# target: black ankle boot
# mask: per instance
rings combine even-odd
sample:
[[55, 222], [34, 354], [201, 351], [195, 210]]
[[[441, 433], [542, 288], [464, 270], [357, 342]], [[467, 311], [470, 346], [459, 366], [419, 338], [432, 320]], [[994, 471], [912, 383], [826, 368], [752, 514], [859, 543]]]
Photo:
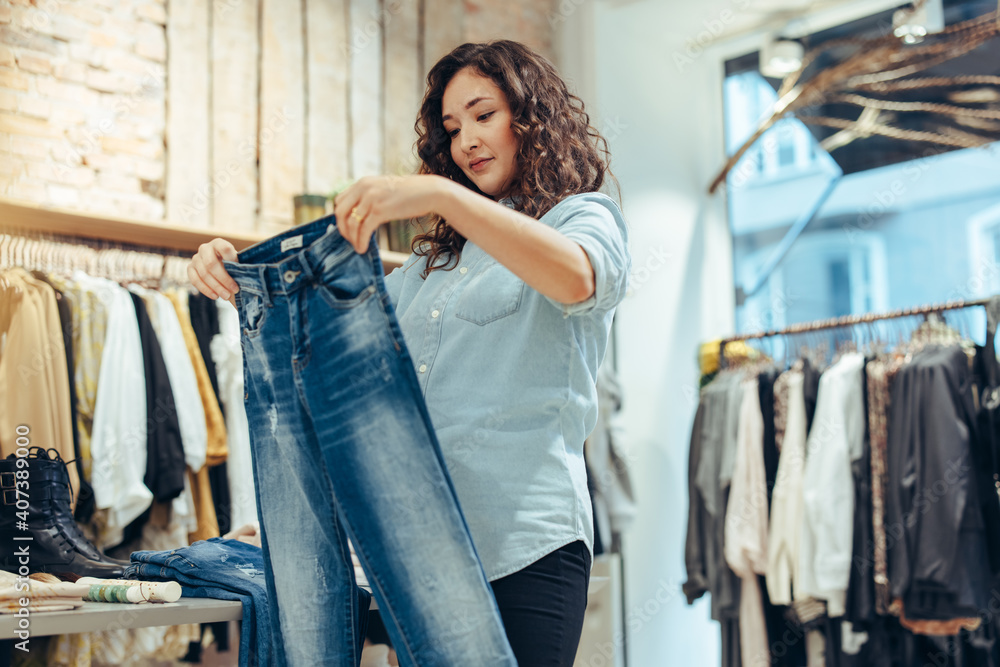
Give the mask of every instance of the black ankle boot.
[[[71, 507], [71, 490], [66, 464], [55, 450], [32, 447], [20, 468], [14, 455], [0, 461], [0, 569], [16, 572], [25, 560], [30, 572], [74, 573], [78, 575], [105, 578], [117, 578], [122, 575], [125, 563], [107, 558], [83, 535], [75, 521]], [[17, 482], [28, 482], [19, 487]], [[30, 536], [31, 540], [17, 539]]]

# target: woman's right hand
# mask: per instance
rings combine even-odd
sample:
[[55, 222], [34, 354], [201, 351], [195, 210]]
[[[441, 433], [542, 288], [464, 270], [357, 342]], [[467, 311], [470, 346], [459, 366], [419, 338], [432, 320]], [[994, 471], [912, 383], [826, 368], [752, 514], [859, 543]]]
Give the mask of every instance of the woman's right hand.
[[216, 238], [211, 241], [200, 246], [198, 252], [193, 257], [187, 269], [187, 274], [192, 284], [203, 294], [213, 299], [221, 297], [228, 300], [235, 305], [232, 295], [239, 291], [239, 286], [228, 273], [223, 265], [223, 261], [238, 262], [238, 255], [234, 246], [223, 238]]

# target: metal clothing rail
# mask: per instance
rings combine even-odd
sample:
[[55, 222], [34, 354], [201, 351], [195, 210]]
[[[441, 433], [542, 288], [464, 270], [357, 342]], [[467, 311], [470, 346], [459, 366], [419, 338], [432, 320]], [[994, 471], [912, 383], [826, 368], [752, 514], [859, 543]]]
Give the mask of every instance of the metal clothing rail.
[[817, 331], [847, 327], [884, 320], [923, 315], [980, 306], [986, 307], [992, 299], [985, 298], [974, 300], [956, 300], [943, 303], [885, 312], [860, 315], [853, 315], [792, 325], [784, 329], [737, 335], [722, 339], [720, 343], [720, 348], [730, 343], [755, 339], [798, 334]]

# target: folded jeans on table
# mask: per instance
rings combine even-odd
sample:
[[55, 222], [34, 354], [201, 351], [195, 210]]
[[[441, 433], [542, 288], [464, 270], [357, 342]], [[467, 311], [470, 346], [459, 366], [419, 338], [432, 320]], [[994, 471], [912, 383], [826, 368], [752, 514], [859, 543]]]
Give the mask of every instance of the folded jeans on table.
[[[167, 551], [140, 551], [131, 553], [131, 565], [126, 568], [123, 578], [159, 581], [175, 581], [181, 584], [183, 597], [206, 598], [241, 601], [243, 613], [239, 657], [241, 667], [253, 667], [274, 664], [268, 597], [263, 574], [263, 554], [260, 548], [237, 540], [218, 538], [211, 538], [186, 547]], [[366, 612], [369, 599], [367, 592], [361, 591]]]

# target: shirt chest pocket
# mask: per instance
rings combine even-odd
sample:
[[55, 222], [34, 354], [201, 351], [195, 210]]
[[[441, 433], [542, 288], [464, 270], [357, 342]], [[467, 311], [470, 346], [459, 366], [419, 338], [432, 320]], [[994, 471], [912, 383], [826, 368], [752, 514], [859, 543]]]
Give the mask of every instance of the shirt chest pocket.
[[456, 317], [482, 326], [516, 313], [520, 307], [525, 287], [525, 283], [506, 268], [495, 261], [478, 267], [459, 297], [454, 312]]

